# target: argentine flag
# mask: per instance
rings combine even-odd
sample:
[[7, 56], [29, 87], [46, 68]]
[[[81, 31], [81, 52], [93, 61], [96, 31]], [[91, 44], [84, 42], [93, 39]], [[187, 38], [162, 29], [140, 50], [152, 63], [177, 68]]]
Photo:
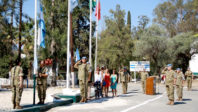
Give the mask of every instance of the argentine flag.
[[76, 61], [80, 60], [80, 56], [78, 48], [77, 47], [75, 55], [76, 59], [75, 61], [78, 62]]
[[45, 48], [45, 36], [46, 32], [44, 19], [43, 14], [43, 8], [41, 2], [40, 4], [40, 16], [39, 23], [38, 36], [38, 45], [42, 47], [43, 48]]

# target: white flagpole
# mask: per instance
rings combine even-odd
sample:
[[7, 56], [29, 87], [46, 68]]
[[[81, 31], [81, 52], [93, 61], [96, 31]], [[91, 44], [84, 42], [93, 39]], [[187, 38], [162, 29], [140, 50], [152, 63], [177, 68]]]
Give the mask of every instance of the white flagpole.
[[[37, 0], [35, 0], [35, 29], [34, 36], [34, 63], [38, 63], [36, 62], [35, 61], [38, 61], [36, 60], [35, 59], [35, 58], [37, 55]], [[35, 75], [37, 71], [37, 67], [34, 66], [34, 75]]]
[[99, 11], [99, 0], [97, 0], [97, 16], [96, 29], [96, 42], [95, 55], [95, 70], [96, 72], [97, 64], [97, 51], [98, 47], [97, 43], [98, 35], [98, 25], [99, 19], [98, 21]]
[[70, 58], [69, 60], [70, 55], [69, 57], [70, 53], [70, 0], [68, 0], [68, 22], [67, 35], [67, 69], [66, 67], [67, 73], [66, 72], [67, 81], [66, 79], [67, 83], [66, 81], [66, 87], [69, 88], [69, 79], [70, 73], [69, 75], [70, 71], [69, 72], [70, 67], [69, 62]]
[[38, 68], [37, 63], [38, 63], [37, 60], [37, 56], [36, 58], [37, 54], [37, 0], [35, 0], [35, 25], [34, 40], [34, 64], [33, 68], [34, 66], [33, 70], [34, 68], [33, 73], [33, 80], [34, 78], [33, 87], [33, 105], [35, 105], [35, 94], [36, 88], [35, 90], [36, 86], [36, 80], [37, 66]]
[[91, 59], [92, 53], [92, 0], [90, 0], [90, 28], [89, 41], [89, 62], [91, 66], [91, 62], [92, 58]]

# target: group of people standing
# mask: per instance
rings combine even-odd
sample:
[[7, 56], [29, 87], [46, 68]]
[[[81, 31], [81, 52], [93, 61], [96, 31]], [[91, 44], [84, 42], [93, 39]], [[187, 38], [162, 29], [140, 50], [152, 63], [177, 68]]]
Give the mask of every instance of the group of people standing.
[[187, 79], [187, 86], [188, 90], [191, 90], [192, 86], [192, 83], [193, 75], [189, 68], [188, 69], [185, 74], [185, 77], [184, 75], [180, 68], [178, 68], [174, 71], [173, 69], [172, 71], [172, 64], [168, 64], [167, 67], [164, 68], [162, 72], [163, 75], [164, 73], [166, 77], [165, 79], [165, 83], [167, 94], [169, 101], [167, 104], [170, 105], [174, 105], [174, 90], [176, 87], [176, 92], [178, 97], [177, 101], [182, 101], [183, 93], [183, 89], [185, 78], [186, 75]]
[[[99, 68], [98, 66], [94, 75], [94, 85], [98, 86], [98, 85], [100, 86], [99, 90], [100, 88], [99, 92], [101, 89], [100, 95], [101, 97], [106, 96], [104, 97], [108, 97], [109, 88], [110, 86], [112, 90], [112, 94], [113, 98], [115, 96], [117, 96], [117, 89], [116, 91], [117, 85], [117, 81], [118, 77], [116, 73], [115, 74], [115, 70], [114, 69], [112, 74], [110, 74], [109, 69], [103, 67]], [[97, 90], [96, 91], [97, 93]]]
[[[130, 75], [126, 67], [123, 68], [118, 71], [117, 74], [115, 69], [112, 70], [112, 74], [111, 75], [109, 69], [103, 67], [97, 67], [96, 71], [94, 73], [94, 80], [92, 84], [97, 87], [96, 88], [95, 92], [98, 93], [96, 98], [103, 97], [108, 97], [109, 95], [109, 89], [111, 86], [112, 92], [112, 97], [117, 97], [117, 84], [119, 81], [122, 85], [123, 90], [123, 94], [127, 94], [128, 84], [130, 77]], [[165, 84], [169, 101], [167, 104], [170, 105], [174, 105], [174, 90], [176, 87], [176, 92], [178, 97], [177, 101], [182, 101], [183, 93], [183, 88], [185, 79], [185, 75], [186, 77], [188, 90], [191, 90], [192, 86], [192, 83], [193, 75], [189, 68], [188, 69], [185, 74], [186, 75], [183, 74], [180, 68], [178, 68], [174, 71], [171, 64], [169, 64], [162, 70], [162, 74], [165, 74], [166, 78], [165, 79]], [[23, 70], [21, 66], [21, 62], [17, 60], [15, 65], [11, 70], [11, 80], [12, 96], [13, 108], [16, 109], [21, 109], [20, 102], [23, 90]], [[92, 69], [91, 64], [87, 63], [87, 59], [86, 57], [82, 57], [82, 59], [77, 62], [74, 66], [78, 71], [78, 76], [81, 95], [81, 101], [79, 102], [87, 102], [88, 98], [87, 94], [91, 91], [88, 91], [88, 85], [91, 81], [91, 77]], [[44, 60], [40, 62], [40, 67], [38, 71], [37, 78], [37, 87], [39, 100], [38, 104], [44, 104], [45, 99], [46, 95], [47, 85], [48, 70], [47, 65]], [[140, 71], [142, 86], [143, 92], [145, 95], [146, 85], [146, 80], [148, 76], [148, 72], [144, 69], [141, 73]]]
[[101, 67], [100, 69], [98, 66], [94, 75], [95, 78], [94, 83], [100, 84], [102, 88], [102, 95], [101, 95], [103, 98], [103, 92], [105, 97], [108, 97], [109, 87], [111, 87], [112, 91], [112, 97], [116, 97], [117, 95], [117, 84], [119, 81], [119, 79], [122, 84], [123, 92], [123, 94], [125, 94], [127, 93], [128, 84], [130, 75], [129, 74], [127, 71], [127, 69], [125, 66], [124, 68], [119, 70], [118, 74], [116, 74], [116, 70], [114, 69], [112, 70], [112, 74], [110, 74], [109, 69], [105, 68], [106, 67]]
[[[94, 73], [94, 80], [92, 84], [93, 85], [96, 87], [95, 93], [97, 93], [97, 94], [96, 98], [103, 97], [109, 97], [109, 89], [111, 86], [112, 92], [112, 97], [116, 97], [117, 95], [117, 85], [119, 78], [123, 88], [123, 93], [126, 94], [127, 92], [128, 84], [130, 75], [129, 74], [127, 71], [127, 69], [125, 66], [124, 68], [119, 70], [118, 74], [116, 74], [116, 69], [112, 70], [112, 74], [110, 74], [110, 72], [108, 68], [102, 67], [97, 67], [95, 72]], [[82, 59], [77, 62], [74, 66], [77, 70], [78, 68], [78, 76], [80, 89], [81, 95], [81, 101], [79, 102], [85, 102], [88, 100], [88, 96], [87, 94], [91, 91], [88, 91], [88, 87], [90, 81], [91, 83], [91, 75], [92, 69], [89, 63], [87, 63], [87, 59], [86, 57], [82, 57]]]
[[[22, 106], [20, 106], [20, 103], [22, 95], [23, 89], [23, 78], [24, 80], [23, 76], [24, 76], [22, 67], [21, 66], [21, 62], [18, 60], [16, 60], [15, 65], [16, 66], [12, 67], [11, 72], [11, 81], [12, 97], [13, 109], [22, 109]], [[47, 83], [48, 72], [47, 65], [44, 60], [40, 62], [40, 67], [38, 71], [38, 73], [36, 77], [37, 81], [37, 87], [39, 100], [38, 104], [44, 104], [44, 102], [46, 97]]]

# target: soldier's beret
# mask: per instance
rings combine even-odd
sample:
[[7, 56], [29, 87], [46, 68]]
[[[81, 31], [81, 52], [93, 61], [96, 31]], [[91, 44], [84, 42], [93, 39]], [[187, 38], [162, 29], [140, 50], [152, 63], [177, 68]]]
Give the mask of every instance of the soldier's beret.
[[172, 67], [172, 64], [168, 64], [167, 67]]
[[182, 70], [179, 68], [175, 69], [178, 70]]
[[88, 59], [85, 57], [85, 56], [81, 58], [83, 59]]

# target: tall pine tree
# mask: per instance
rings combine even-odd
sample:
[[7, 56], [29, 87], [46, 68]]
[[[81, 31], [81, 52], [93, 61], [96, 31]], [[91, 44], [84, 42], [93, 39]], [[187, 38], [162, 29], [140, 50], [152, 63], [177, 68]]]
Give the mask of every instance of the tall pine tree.
[[130, 29], [131, 29], [131, 15], [130, 11], [128, 11], [127, 20], [127, 24]]

